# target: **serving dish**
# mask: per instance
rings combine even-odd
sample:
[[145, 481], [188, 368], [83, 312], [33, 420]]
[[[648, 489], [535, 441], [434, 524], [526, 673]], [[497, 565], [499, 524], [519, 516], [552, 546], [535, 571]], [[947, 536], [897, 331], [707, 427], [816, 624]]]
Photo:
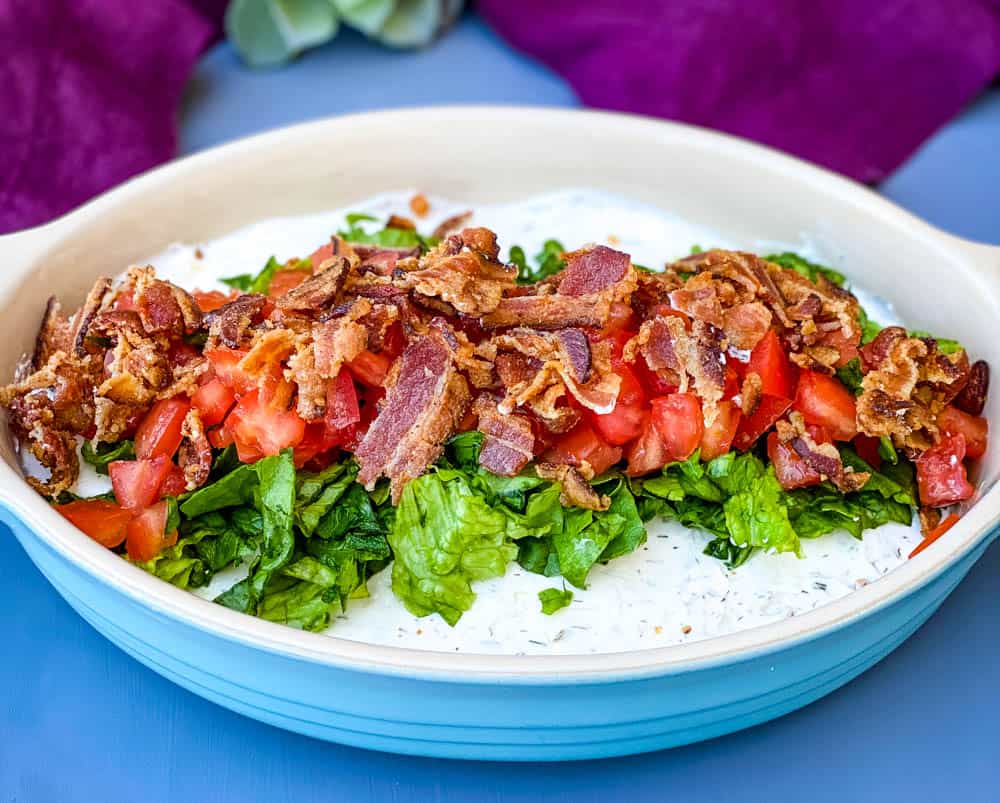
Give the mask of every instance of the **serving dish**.
[[[313, 736], [376, 749], [461, 758], [553, 760], [626, 754], [697, 741], [754, 724], [802, 706], [843, 684], [891, 651], [930, 615], [994, 538], [1000, 514], [1000, 458], [990, 451], [979, 468], [980, 498], [952, 531], [911, 562], [841, 600], [787, 621], [693, 644], [594, 656], [494, 656], [454, 655], [376, 646], [297, 631], [244, 616], [187, 594], [138, 570], [79, 534], [24, 483], [8, 432], [0, 436], [0, 514], [53, 585], [98, 630], [139, 660], [182, 686], [241, 713]], [[44, 301], [55, 289], [68, 304], [79, 302], [98, 274], [119, 269], [178, 240], [200, 242], [266, 216], [306, 214], [407, 185], [474, 203], [500, 202], [565, 186], [590, 186], [663, 207], [747, 243], [765, 238], [793, 243], [805, 234], [874, 293], [893, 299], [902, 318], [924, 329], [952, 332], [977, 355], [998, 365], [1000, 352], [991, 327], [1000, 314], [1000, 249], [964, 242], [929, 227], [863, 187], [765, 148], [686, 126], [605, 113], [474, 107], [401, 111], [337, 118], [273, 132], [199, 154], [140, 177], [45, 227], [0, 239], [6, 271], [0, 283], [0, 305], [9, 335], [0, 348], [0, 370], [8, 374], [31, 342]], [[997, 422], [999, 403], [992, 397], [984, 415]]]

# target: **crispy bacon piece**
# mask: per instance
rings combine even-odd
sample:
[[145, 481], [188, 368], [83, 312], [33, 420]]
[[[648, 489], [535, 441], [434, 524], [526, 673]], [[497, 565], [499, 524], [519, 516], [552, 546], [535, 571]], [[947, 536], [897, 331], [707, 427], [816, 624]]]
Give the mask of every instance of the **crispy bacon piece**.
[[79, 357], [87, 357], [86, 339], [91, 325], [96, 317], [106, 305], [112, 294], [112, 280], [107, 277], [99, 277], [89, 292], [80, 310], [74, 315], [69, 332], [69, 337], [75, 354]]
[[611, 341], [601, 341], [589, 347], [587, 381], [580, 381], [578, 373], [584, 361], [579, 337], [566, 331], [556, 333], [540, 332], [525, 328], [516, 328], [505, 334], [495, 336], [480, 348], [481, 353], [495, 357], [497, 351], [518, 352], [541, 363], [538, 371], [528, 379], [506, 388], [506, 395], [500, 405], [502, 412], [510, 412], [517, 406], [554, 392], [556, 399], [569, 391], [582, 406], [600, 414], [609, 413], [614, 409], [622, 380], [611, 368]]
[[495, 234], [486, 229], [464, 229], [460, 234], [451, 236], [420, 258], [415, 269], [405, 272], [400, 286], [408, 287], [425, 296], [440, 299], [464, 314], [478, 316], [491, 312], [497, 308], [506, 290], [514, 288], [517, 273], [516, 268], [501, 263], [498, 259], [499, 252]]
[[752, 350], [763, 338], [767, 334], [772, 322], [772, 314], [762, 303], [756, 301], [736, 305], [724, 310], [722, 329], [731, 347], [742, 350]]
[[201, 327], [203, 314], [192, 296], [185, 290], [169, 282], [157, 279], [151, 266], [130, 268], [127, 275], [128, 281], [132, 286], [134, 302], [145, 331], [150, 334], [161, 334], [180, 337]]
[[182, 439], [178, 452], [178, 465], [182, 469], [188, 491], [194, 490], [206, 482], [210, 474], [212, 463], [212, 450], [206, 436], [203, 424], [198, 411], [192, 408], [188, 412], [182, 424]]
[[464, 225], [473, 215], [472, 211], [470, 210], [452, 216], [446, 219], [436, 227], [432, 234], [432, 236], [438, 239], [443, 239]]
[[499, 411], [496, 400], [487, 395], [480, 395], [473, 404], [473, 410], [478, 418], [478, 428], [485, 436], [479, 456], [479, 464], [490, 472], [503, 476], [515, 476], [529, 463], [533, 455], [534, 437], [530, 421], [527, 417], [513, 413], [504, 414]]
[[371, 491], [379, 477], [386, 476], [390, 479], [392, 500], [397, 503], [407, 482], [425, 472], [441, 453], [444, 440], [454, 432], [468, 405], [469, 391], [467, 382], [454, 365], [452, 350], [440, 331], [432, 329], [423, 337], [410, 342], [398, 364], [394, 383], [389, 389], [383, 406], [354, 455], [360, 465], [358, 481]]
[[62, 314], [61, 306], [56, 297], [52, 296], [48, 299], [39, 330], [30, 362], [31, 368], [37, 371], [45, 365], [53, 354], [60, 351], [67, 352], [71, 350], [71, 344], [73, 340], [70, 330], [70, 321]]
[[551, 330], [560, 329], [568, 326], [591, 327], [602, 327], [607, 320], [607, 310], [596, 305], [586, 298], [568, 297], [555, 294], [547, 295], [522, 295], [503, 298], [495, 309], [482, 317], [482, 325], [487, 329], [501, 329], [522, 325], [538, 329]]
[[977, 416], [981, 415], [984, 408], [989, 384], [989, 367], [985, 361], [980, 360], [972, 364], [966, 384], [954, 399], [954, 405], [964, 412]]
[[560, 496], [560, 504], [569, 507], [574, 506], [596, 511], [607, 510], [611, 502], [610, 497], [603, 495], [598, 495], [593, 488], [577, 468], [563, 464], [541, 463], [536, 466], [536, 471], [541, 478], [560, 483], [561, 487]]
[[207, 315], [204, 322], [208, 324], [208, 336], [205, 347], [207, 351], [220, 345], [236, 349], [243, 347], [249, 338], [253, 324], [260, 318], [268, 301], [265, 296], [258, 294], [244, 294]]
[[938, 437], [937, 417], [967, 382], [970, 367], [964, 350], [948, 355], [941, 353], [933, 339], [910, 338], [900, 327], [890, 327], [880, 332], [876, 339], [862, 349], [862, 359], [868, 371], [862, 379], [862, 393], [857, 402], [857, 419], [860, 431], [874, 437], [889, 436], [898, 449], [923, 450], [934, 445]]
[[828, 479], [843, 493], [857, 491], [864, 487], [871, 475], [867, 472], [856, 472], [850, 467], [844, 466], [838, 450], [832, 443], [818, 444], [810, 434], [800, 413], [791, 412], [787, 421], [777, 421], [776, 428], [779, 439], [784, 443], [789, 444], [808, 466], [818, 473], [824, 480]]
[[278, 309], [284, 312], [317, 312], [333, 303], [343, 287], [351, 268], [351, 262], [345, 256], [328, 260], [321, 264], [322, 270], [311, 276], [296, 287], [276, 299], [275, 304]]
[[597, 294], [610, 289], [630, 278], [633, 286], [629, 292], [634, 289], [635, 284], [634, 273], [629, 256], [602, 245], [592, 247], [565, 254], [566, 266], [558, 278], [558, 294], [569, 296], [584, 296]]
[[678, 392], [687, 392], [690, 384], [701, 399], [705, 424], [712, 425], [717, 415], [717, 406], [724, 393], [725, 379], [725, 360], [722, 350], [722, 332], [711, 324], [695, 319], [689, 333], [680, 318], [668, 314], [643, 323], [637, 336], [626, 343], [622, 353], [625, 362], [634, 362], [640, 353], [651, 369], [659, 373], [665, 381], [678, 387]]

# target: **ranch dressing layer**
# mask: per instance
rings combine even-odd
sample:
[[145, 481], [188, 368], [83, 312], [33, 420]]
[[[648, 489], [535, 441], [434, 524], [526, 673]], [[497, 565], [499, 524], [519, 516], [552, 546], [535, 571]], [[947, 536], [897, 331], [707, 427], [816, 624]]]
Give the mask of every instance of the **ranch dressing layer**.
[[[436, 614], [421, 619], [410, 614], [392, 593], [388, 568], [369, 581], [370, 598], [351, 600], [348, 611], [334, 619], [328, 634], [369, 643], [454, 652], [504, 654], [581, 654], [614, 652], [670, 645], [718, 636], [799, 615], [843, 596], [899, 566], [921, 539], [919, 528], [890, 524], [866, 533], [862, 542], [843, 532], [803, 541], [804, 558], [758, 553], [736, 571], [701, 553], [710, 536], [670, 521], [648, 524], [648, 542], [634, 553], [591, 569], [586, 590], [575, 589], [572, 604], [551, 616], [541, 614], [538, 591], [563, 584], [560, 579], [531, 574], [512, 562], [505, 576], [474, 584], [478, 599], [453, 628]], [[655, 268], [688, 252], [695, 243], [705, 248], [736, 246], [723, 235], [655, 208], [592, 190], [563, 190], [508, 204], [478, 206], [468, 225], [482, 225], [497, 231], [503, 254], [514, 244], [522, 246], [530, 259], [550, 237], [573, 249], [598, 241], [630, 254], [635, 262]], [[189, 289], [227, 289], [217, 278], [259, 270], [272, 253], [281, 261], [306, 256], [343, 225], [346, 212], [367, 212], [382, 220], [391, 213], [414, 217], [407, 204], [415, 191], [403, 191], [362, 201], [347, 208], [309, 216], [265, 220], [211, 242], [172, 246], [150, 260], [161, 276]], [[417, 221], [420, 231], [429, 232], [442, 220], [469, 207], [430, 197], [430, 213]], [[822, 262], [822, 255], [805, 239], [798, 244], [742, 243], [756, 251], [793, 250]], [[209, 587], [193, 592], [210, 599], [240, 578], [244, 568], [217, 574]], [[106, 479], [93, 474], [85, 464], [79, 492], [92, 494], [106, 489]], [[891, 308], [866, 295], [861, 300], [880, 322], [895, 322]]]

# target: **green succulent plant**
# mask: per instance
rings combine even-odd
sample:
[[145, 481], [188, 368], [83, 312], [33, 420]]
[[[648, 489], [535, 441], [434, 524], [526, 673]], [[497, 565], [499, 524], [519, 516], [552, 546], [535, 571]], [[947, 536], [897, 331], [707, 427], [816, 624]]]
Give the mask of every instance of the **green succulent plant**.
[[455, 19], [463, 5], [463, 0], [231, 0], [226, 12], [225, 27], [227, 36], [247, 63], [255, 67], [275, 67], [286, 63], [308, 49], [325, 43], [335, 37], [343, 23], [388, 46], [400, 48], [416, 48], [429, 44]]

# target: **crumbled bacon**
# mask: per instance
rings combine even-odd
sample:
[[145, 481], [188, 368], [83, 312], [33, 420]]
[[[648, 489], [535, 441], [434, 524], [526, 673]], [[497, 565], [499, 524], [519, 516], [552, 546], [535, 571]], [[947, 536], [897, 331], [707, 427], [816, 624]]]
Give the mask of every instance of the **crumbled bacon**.
[[508, 412], [518, 405], [522, 405], [554, 391], [556, 399], [568, 391], [583, 406], [597, 413], [608, 413], [614, 409], [621, 383], [620, 376], [611, 369], [611, 341], [599, 341], [589, 348], [589, 368], [586, 381], [580, 381], [577, 375], [581, 362], [579, 337], [565, 335], [565, 331], [557, 333], [540, 332], [525, 328], [519, 328], [495, 337], [480, 347], [480, 352], [494, 359], [497, 351], [514, 351], [539, 362], [541, 366], [533, 376], [506, 388], [506, 395], [500, 406], [502, 411]]
[[560, 503], [564, 506], [570, 507], [574, 506], [596, 511], [608, 510], [611, 500], [607, 495], [598, 495], [577, 468], [563, 464], [541, 463], [536, 466], [536, 471], [541, 478], [560, 483], [561, 487], [560, 496]]
[[432, 233], [432, 236], [437, 239], [443, 239], [461, 227], [471, 218], [473, 213], [469, 210], [452, 216], [446, 219], [439, 224]]
[[278, 298], [275, 303], [278, 308], [284, 312], [301, 311], [316, 312], [326, 307], [334, 302], [344, 285], [351, 267], [351, 261], [344, 256], [323, 262], [321, 270]]
[[504, 476], [515, 476], [529, 463], [533, 455], [534, 437], [530, 421], [527, 417], [513, 413], [505, 414], [499, 411], [496, 400], [486, 395], [480, 395], [472, 407], [478, 419], [478, 429], [485, 435], [479, 457], [479, 464], [492, 473]]
[[152, 267], [131, 267], [128, 272], [128, 278], [133, 288], [133, 298], [145, 331], [150, 334], [161, 334], [180, 337], [201, 327], [203, 316], [197, 304], [188, 292], [169, 282], [157, 279]]
[[422, 474], [440, 456], [444, 440], [454, 432], [469, 402], [468, 384], [454, 365], [452, 351], [443, 335], [438, 330], [430, 330], [427, 335], [410, 343], [400, 359], [394, 382], [389, 388], [384, 404], [355, 453], [355, 457], [360, 465], [358, 480], [370, 490], [381, 476], [389, 477], [393, 502], [398, 502], [406, 483]]
[[243, 294], [206, 316], [205, 321], [208, 325], [208, 336], [205, 348], [209, 350], [220, 345], [235, 349], [242, 348], [250, 336], [252, 326], [263, 312], [268, 302], [265, 296], [257, 294]]
[[494, 311], [503, 297], [504, 291], [515, 287], [516, 269], [498, 261], [499, 251], [494, 234], [486, 229], [465, 229], [458, 235], [452, 235], [419, 259], [417, 266], [403, 275], [400, 285], [412, 289], [425, 296], [442, 300], [463, 314], [477, 316]]
[[924, 450], [934, 445], [938, 435], [937, 417], [965, 384], [970, 370], [967, 356], [962, 350], [950, 355], [942, 354], [933, 339], [910, 338], [900, 327], [890, 327], [880, 332], [876, 339], [862, 349], [862, 358], [868, 371], [862, 379], [862, 393], [857, 402], [857, 421], [861, 432], [874, 437], [890, 437], [897, 448]]
[[803, 461], [824, 480], [829, 480], [843, 493], [857, 491], [864, 487], [870, 477], [869, 472], [856, 472], [850, 467], [844, 467], [839, 451], [832, 443], [817, 443], [807, 429], [800, 413], [791, 412], [787, 421], [777, 421], [776, 428], [779, 439], [783, 442], [789, 444]]
[[195, 490], [206, 482], [210, 474], [212, 463], [212, 450], [206, 436], [203, 424], [198, 411], [192, 408], [187, 414], [182, 424], [182, 439], [178, 452], [178, 464], [183, 471], [187, 491]]

